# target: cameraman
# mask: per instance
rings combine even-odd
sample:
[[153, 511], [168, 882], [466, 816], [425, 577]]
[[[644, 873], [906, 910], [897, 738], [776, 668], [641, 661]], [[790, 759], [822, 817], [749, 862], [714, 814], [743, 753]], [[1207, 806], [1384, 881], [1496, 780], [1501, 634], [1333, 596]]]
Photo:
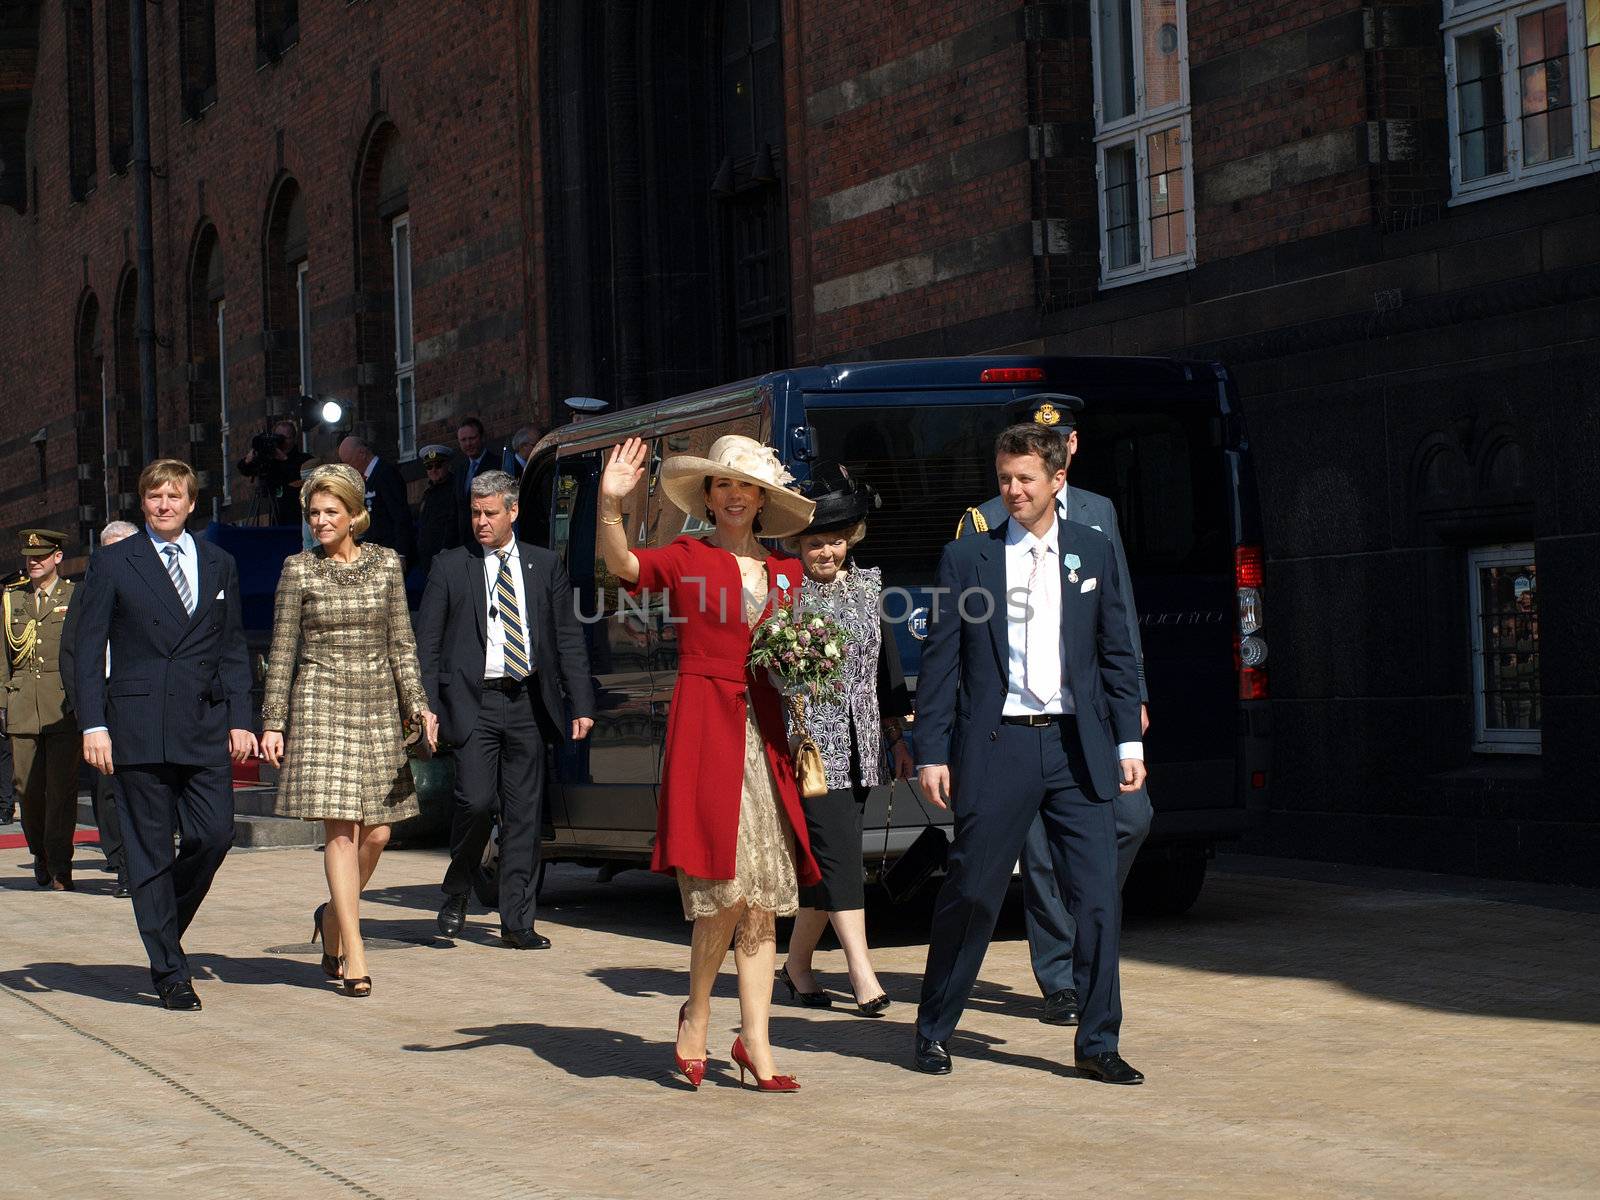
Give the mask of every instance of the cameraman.
[[270, 503], [271, 523], [275, 525], [299, 525], [301, 520], [299, 493], [302, 465], [313, 457], [296, 446], [298, 429], [294, 421], [285, 419], [276, 423], [270, 431], [252, 437], [250, 451], [236, 464], [240, 474], [255, 479], [258, 497]]

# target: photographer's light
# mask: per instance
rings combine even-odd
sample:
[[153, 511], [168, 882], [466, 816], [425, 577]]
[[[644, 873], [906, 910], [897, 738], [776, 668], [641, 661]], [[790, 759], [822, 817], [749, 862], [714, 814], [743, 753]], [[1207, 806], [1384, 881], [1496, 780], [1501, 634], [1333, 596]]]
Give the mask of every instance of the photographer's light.
[[343, 417], [343, 408], [337, 401], [328, 400], [323, 402], [320, 409], [320, 416], [322, 421], [331, 426], [339, 424]]

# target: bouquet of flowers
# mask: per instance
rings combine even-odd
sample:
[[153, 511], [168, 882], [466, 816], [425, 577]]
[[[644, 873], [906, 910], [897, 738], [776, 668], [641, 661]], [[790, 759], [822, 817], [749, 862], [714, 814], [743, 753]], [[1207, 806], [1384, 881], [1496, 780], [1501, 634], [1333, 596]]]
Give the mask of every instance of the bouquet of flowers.
[[751, 665], [765, 667], [788, 699], [793, 728], [800, 732], [792, 740], [791, 749], [801, 793], [807, 797], [821, 796], [828, 790], [823, 762], [816, 744], [803, 730], [805, 695], [830, 697], [837, 693], [842, 682], [847, 633], [837, 622], [823, 616], [780, 607], [752, 631]]
[[779, 607], [752, 631], [750, 664], [767, 669], [782, 692], [790, 696], [808, 694], [828, 698], [837, 692], [842, 679], [847, 633], [838, 623], [820, 614], [799, 612]]

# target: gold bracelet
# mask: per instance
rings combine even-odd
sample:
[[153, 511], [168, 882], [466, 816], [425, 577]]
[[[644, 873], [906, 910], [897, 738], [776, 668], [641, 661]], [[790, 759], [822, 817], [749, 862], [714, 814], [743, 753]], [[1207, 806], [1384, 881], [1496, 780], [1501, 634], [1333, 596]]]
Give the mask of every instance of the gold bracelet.
[[620, 515], [614, 518], [608, 518], [602, 513], [599, 518], [600, 522], [605, 525], [618, 525], [622, 524], [625, 518]]

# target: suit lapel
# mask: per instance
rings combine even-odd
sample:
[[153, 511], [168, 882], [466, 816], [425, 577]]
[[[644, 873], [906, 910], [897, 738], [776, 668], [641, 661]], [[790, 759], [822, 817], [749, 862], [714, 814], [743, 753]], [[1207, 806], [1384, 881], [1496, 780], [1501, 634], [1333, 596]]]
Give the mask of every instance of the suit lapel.
[[518, 541], [517, 545], [523, 580], [523, 606], [522, 619], [525, 642], [531, 655], [536, 642], [536, 630], [542, 627], [542, 597], [528, 544]]
[[217, 552], [209, 543], [203, 543], [195, 539], [197, 566], [197, 591], [195, 612], [189, 621], [190, 628], [197, 625], [205, 616], [213, 602], [219, 584], [221, 572], [215, 556]]
[[[1009, 517], [990, 531], [979, 551], [978, 584], [993, 597], [994, 603], [988, 624], [992, 647], [1003, 678], [1007, 677], [1009, 669], [1009, 643], [1007, 621], [1006, 533], [1009, 523]], [[960, 597], [951, 597], [951, 603], [959, 603]]]
[[478, 639], [480, 646], [487, 646], [487, 565], [481, 546], [469, 556], [471, 567], [468, 578], [474, 589], [472, 601]]
[[182, 604], [173, 581], [147, 533], [141, 530], [132, 557], [136, 569], [145, 576], [147, 585], [152, 593], [162, 603], [181, 629], [189, 622], [189, 616]]

